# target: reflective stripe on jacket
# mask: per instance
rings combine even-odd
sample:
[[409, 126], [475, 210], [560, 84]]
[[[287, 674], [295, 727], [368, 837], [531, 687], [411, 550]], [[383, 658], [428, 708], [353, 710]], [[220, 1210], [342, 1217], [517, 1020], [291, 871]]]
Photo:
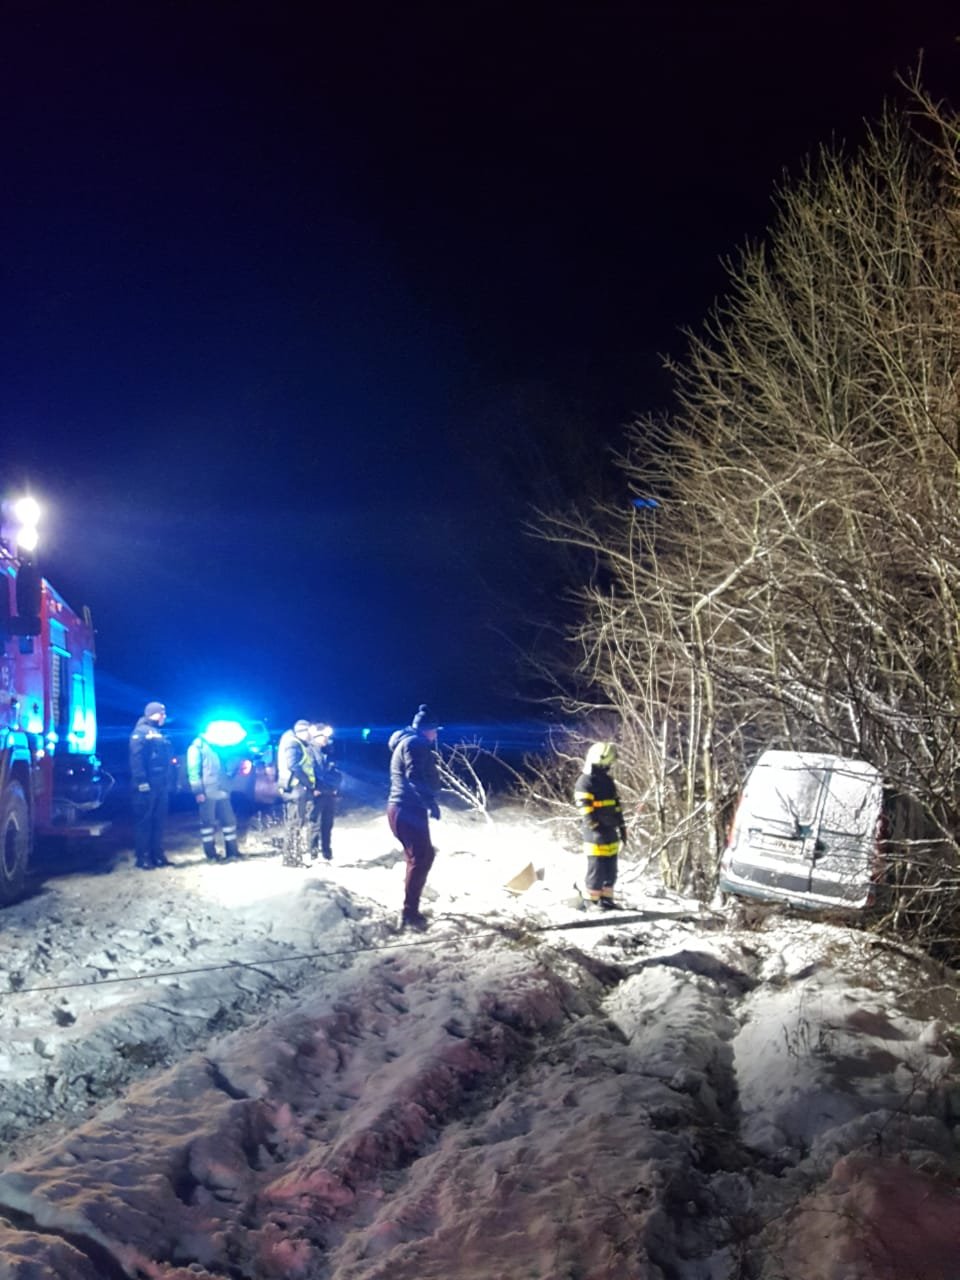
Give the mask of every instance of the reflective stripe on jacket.
[[584, 842], [592, 846], [589, 852], [595, 856], [609, 856], [619, 851], [620, 843], [627, 833], [616, 786], [609, 770], [596, 766], [580, 775], [575, 785], [574, 800], [582, 819], [581, 829]]
[[315, 773], [313, 757], [306, 743], [299, 739], [292, 729], [284, 732], [278, 744], [277, 759], [277, 777], [278, 787], [281, 792], [289, 792], [295, 784], [313, 790], [315, 786]]

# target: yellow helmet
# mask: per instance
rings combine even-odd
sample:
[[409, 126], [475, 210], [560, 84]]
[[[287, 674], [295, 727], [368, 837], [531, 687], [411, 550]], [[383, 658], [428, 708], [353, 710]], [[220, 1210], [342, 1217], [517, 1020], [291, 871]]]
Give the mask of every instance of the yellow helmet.
[[617, 753], [615, 744], [611, 742], [597, 742], [590, 747], [587, 753], [585, 761], [587, 768], [599, 767], [608, 769], [617, 761]]

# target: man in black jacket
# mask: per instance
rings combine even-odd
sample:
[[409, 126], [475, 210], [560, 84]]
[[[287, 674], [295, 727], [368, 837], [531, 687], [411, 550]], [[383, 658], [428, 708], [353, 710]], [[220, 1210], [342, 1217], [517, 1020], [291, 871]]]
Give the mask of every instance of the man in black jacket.
[[310, 858], [315, 861], [318, 851], [318, 844], [324, 860], [332, 860], [332, 837], [337, 801], [342, 780], [342, 776], [333, 759], [332, 751], [333, 727], [327, 724], [313, 723], [310, 730], [309, 749], [313, 758], [314, 772], [314, 790], [310, 813]]
[[173, 746], [162, 730], [167, 716], [164, 703], [148, 702], [130, 737], [129, 748], [136, 866], [142, 869], [169, 866], [163, 850], [164, 825], [167, 813]]
[[440, 726], [425, 704], [421, 704], [409, 727], [395, 732], [387, 743], [392, 751], [390, 766], [390, 789], [387, 812], [390, 829], [403, 847], [407, 865], [402, 921], [402, 926], [423, 932], [429, 922], [420, 911], [420, 898], [435, 855], [431, 841], [429, 819], [440, 819], [440, 809], [435, 795], [442, 788], [437, 766], [436, 740]]

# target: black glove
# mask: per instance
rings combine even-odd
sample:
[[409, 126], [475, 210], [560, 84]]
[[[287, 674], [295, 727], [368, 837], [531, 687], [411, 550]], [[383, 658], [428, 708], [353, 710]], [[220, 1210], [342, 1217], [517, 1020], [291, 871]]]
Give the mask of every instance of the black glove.
[[441, 816], [440, 808], [437, 802], [434, 800], [430, 802], [429, 811], [429, 815], [432, 819], [439, 820]]

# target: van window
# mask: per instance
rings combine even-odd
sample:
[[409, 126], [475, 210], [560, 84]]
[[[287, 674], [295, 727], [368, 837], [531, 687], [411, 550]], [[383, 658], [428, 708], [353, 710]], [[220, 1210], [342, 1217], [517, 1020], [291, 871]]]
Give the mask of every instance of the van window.
[[840, 769], [833, 770], [828, 793], [825, 798], [821, 827], [825, 831], [860, 836], [866, 835], [869, 827], [876, 823], [878, 795], [864, 774]]
[[[750, 787], [751, 810], [761, 822], [786, 824], [792, 834], [814, 823], [825, 776], [824, 770], [804, 767], [791, 770], [787, 778], [783, 769], [757, 769]], [[754, 792], [754, 782], [758, 788]]]

